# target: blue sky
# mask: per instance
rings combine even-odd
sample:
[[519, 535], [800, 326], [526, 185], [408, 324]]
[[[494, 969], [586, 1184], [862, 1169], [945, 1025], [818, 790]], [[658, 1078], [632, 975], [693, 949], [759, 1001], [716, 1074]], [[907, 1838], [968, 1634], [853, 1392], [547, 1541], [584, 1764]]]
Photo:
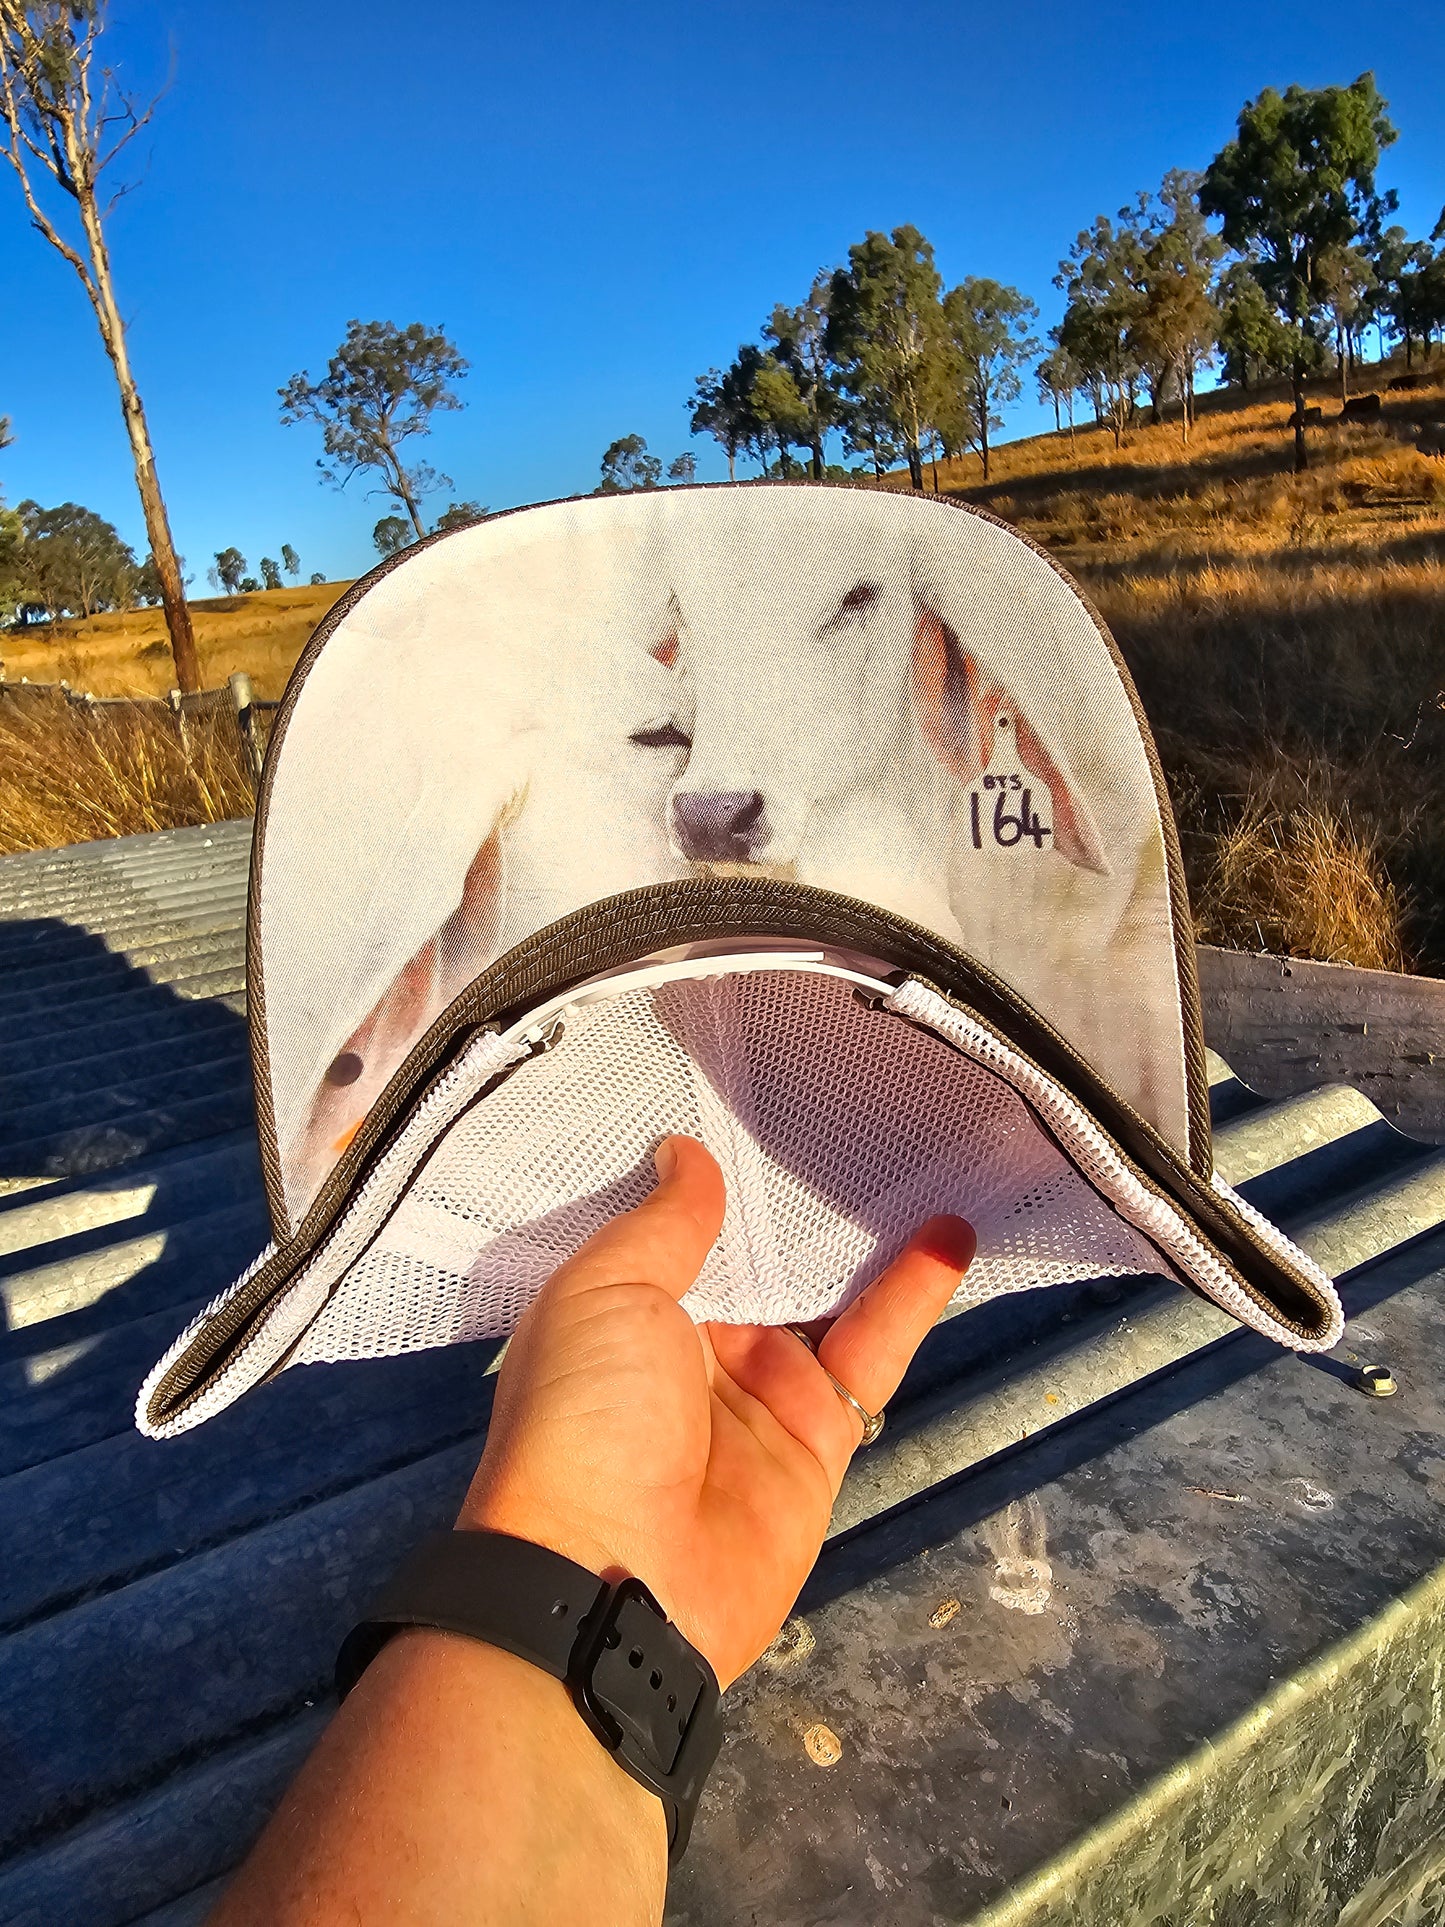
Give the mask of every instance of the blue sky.
[[[112, 228], [116, 272], [178, 542], [201, 594], [213, 550], [235, 542], [253, 563], [290, 540], [308, 572], [351, 575], [375, 560], [369, 530], [388, 506], [358, 479], [339, 495], [317, 479], [318, 430], [280, 425], [275, 390], [299, 367], [319, 372], [351, 316], [443, 324], [471, 363], [463, 413], [442, 418], [425, 456], [455, 478], [455, 493], [495, 508], [591, 488], [606, 443], [635, 430], [664, 458], [693, 446], [704, 478], [726, 472], [711, 443], [689, 441], [685, 404], [698, 371], [727, 360], [778, 299], [794, 300], [866, 230], [912, 222], [931, 238], [948, 283], [975, 272], [1018, 284], [1057, 319], [1053, 272], [1077, 230], [1177, 165], [1202, 166], [1231, 133], [1240, 104], [1266, 85], [1342, 83], [1373, 67], [1402, 135], [1381, 169], [1412, 232], [1428, 232], [1445, 201], [1445, 33], [1438, 0], [1374, 7], [1297, 3], [933, 4], [798, 0], [792, 5], [476, 4], [421, 10], [330, 0], [113, 0], [112, 54], [141, 86], [175, 57], [175, 79]], [[12, 184], [0, 178], [0, 404], [18, 439], [0, 458], [5, 499], [78, 500], [112, 518], [143, 551], [142, 529], [113, 387], [89, 311], [73, 275], [28, 229]], [[1011, 434], [1043, 423], [1032, 402], [1011, 412]]]

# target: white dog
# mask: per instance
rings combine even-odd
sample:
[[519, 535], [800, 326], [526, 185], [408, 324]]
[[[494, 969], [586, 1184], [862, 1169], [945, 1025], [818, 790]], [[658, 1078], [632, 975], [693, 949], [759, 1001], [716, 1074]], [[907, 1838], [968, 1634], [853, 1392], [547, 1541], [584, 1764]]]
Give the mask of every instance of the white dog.
[[[1185, 1135], [1170, 903], [1152, 780], [1123, 686], [1089, 613], [1045, 561], [987, 520], [870, 491], [746, 489], [670, 492], [537, 510], [482, 526], [428, 549], [374, 586], [328, 641], [301, 690], [273, 785], [260, 894], [268, 1004], [287, 1007], [291, 1036], [267, 1025], [272, 1088], [288, 1201], [303, 1208], [393, 1071], [426, 1027], [492, 959], [550, 921], [611, 893], [724, 864], [872, 900], [941, 934], [1009, 981], [1165, 1131]], [[384, 689], [384, 724], [338, 732], [349, 689]], [[305, 875], [295, 840], [325, 810], [327, 875]], [[278, 953], [313, 979], [311, 1001], [275, 997]], [[341, 825], [351, 784], [377, 803], [363, 822]], [[386, 917], [347, 918], [351, 901], [386, 904]]]

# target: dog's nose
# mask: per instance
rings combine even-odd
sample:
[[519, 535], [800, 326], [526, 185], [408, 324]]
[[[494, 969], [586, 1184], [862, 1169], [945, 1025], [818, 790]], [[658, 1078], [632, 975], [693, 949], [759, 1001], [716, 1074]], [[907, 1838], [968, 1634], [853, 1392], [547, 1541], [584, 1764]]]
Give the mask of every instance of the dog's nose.
[[679, 792], [672, 799], [673, 824], [678, 846], [688, 858], [701, 861], [749, 861], [765, 843], [769, 834], [763, 822], [764, 798], [760, 792]]

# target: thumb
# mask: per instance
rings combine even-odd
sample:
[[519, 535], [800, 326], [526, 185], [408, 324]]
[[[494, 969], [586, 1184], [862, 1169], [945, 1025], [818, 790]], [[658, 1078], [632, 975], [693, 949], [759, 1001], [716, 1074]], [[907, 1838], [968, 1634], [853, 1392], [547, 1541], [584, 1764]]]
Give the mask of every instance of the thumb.
[[679, 1300], [694, 1282], [722, 1227], [726, 1193], [721, 1170], [706, 1146], [684, 1135], [665, 1138], [654, 1153], [659, 1182], [645, 1202], [602, 1227], [555, 1275], [553, 1289], [567, 1293], [624, 1283], [651, 1283]]

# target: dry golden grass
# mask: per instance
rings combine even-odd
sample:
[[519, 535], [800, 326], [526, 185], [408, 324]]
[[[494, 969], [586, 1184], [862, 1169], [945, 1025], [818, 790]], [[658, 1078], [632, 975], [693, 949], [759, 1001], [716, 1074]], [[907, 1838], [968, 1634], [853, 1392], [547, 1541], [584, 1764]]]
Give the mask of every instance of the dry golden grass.
[[148, 704], [89, 710], [58, 701], [0, 699], [0, 852], [50, 848], [68, 843], [221, 820], [249, 814], [254, 806], [253, 790], [233, 718], [223, 711], [214, 719], [187, 719], [188, 747], [183, 745], [175, 717]]
[[[10, 681], [68, 682], [76, 689], [100, 696], [164, 696], [176, 680], [161, 610], [145, 609], [56, 624], [34, 632], [21, 629], [0, 634], [0, 660]], [[191, 607], [204, 686], [221, 686], [232, 672], [244, 670], [251, 675], [258, 697], [279, 698], [291, 670], [318, 622], [350, 584], [337, 582], [192, 602]]]
[[1281, 810], [1263, 797], [1250, 796], [1238, 816], [1211, 840], [1197, 891], [1196, 923], [1201, 939], [1225, 946], [1302, 955], [1398, 972], [1409, 965], [1400, 940], [1402, 907], [1397, 889], [1386, 872], [1376, 838], [1327, 805]]

